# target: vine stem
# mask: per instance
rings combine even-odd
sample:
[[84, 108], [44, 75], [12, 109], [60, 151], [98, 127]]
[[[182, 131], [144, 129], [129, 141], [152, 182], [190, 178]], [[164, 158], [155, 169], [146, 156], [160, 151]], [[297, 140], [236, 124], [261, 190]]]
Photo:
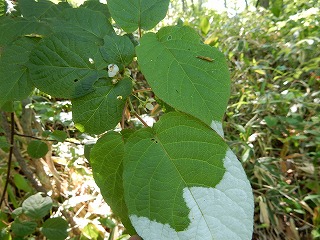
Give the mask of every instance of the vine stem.
[[0, 205], [0, 209], [4, 200], [8, 185], [10, 176], [12, 159], [13, 154], [14, 138], [14, 112], [11, 112], [10, 117], [11, 126], [10, 137], [10, 147], [8, 160], [7, 167], [7, 174], [4, 187], [3, 192], [1, 196]]

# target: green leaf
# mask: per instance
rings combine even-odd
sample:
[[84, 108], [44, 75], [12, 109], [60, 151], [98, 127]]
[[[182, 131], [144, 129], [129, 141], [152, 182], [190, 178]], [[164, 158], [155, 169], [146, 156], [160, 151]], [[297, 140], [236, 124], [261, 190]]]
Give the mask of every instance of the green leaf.
[[90, 156], [91, 150], [94, 146], [96, 143], [96, 141], [89, 141], [85, 143], [84, 148], [84, 156], [90, 163]]
[[41, 19], [45, 18], [56, 17], [66, 8], [71, 8], [71, 6], [66, 2], [62, 2], [58, 4], [54, 4], [52, 1], [42, 0], [35, 1], [33, 0], [19, 0], [19, 7], [24, 18], [34, 18]]
[[209, 19], [206, 15], [205, 17], [202, 17], [200, 22], [200, 26], [201, 32], [205, 35], [209, 32], [210, 28], [210, 24]]
[[5, 0], [0, 0], [0, 16], [3, 16], [6, 12]]
[[149, 33], [142, 37], [140, 46], [136, 47], [136, 51], [140, 67], [148, 82], [157, 96], [170, 105], [177, 109], [190, 114], [198, 118], [207, 124], [212, 125], [214, 120], [220, 123], [226, 109], [230, 93], [230, 80], [228, 68], [224, 55], [215, 48], [200, 42], [200, 38], [194, 30], [188, 27], [181, 27], [175, 26], [161, 29], [157, 34]]
[[106, 68], [106, 64], [102, 58], [98, 48], [94, 42], [86, 41], [82, 39], [78, 39], [73, 35], [65, 33], [58, 33], [56, 34], [44, 39], [33, 52], [30, 57], [30, 62], [29, 67], [30, 71], [30, 75], [33, 80], [36, 87], [45, 92], [55, 97], [70, 98], [79, 97], [87, 94], [93, 91], [93, 84], [103, 75], [107, 76], [107, 71], [101, 69]]
[[144, 239], [237, 239], [250, 239], [252, 234], [253, 218], [253, 200], [252, 189], [244, 171], [235, 156], [220, 136], [209, 127], [197, 119], [182, 113], [172, 112], [164, 115], [155, 125], [153, 129], [147, 128], [142, 129], [130, 136], [125, 145], [123, 181], [125, 196], [125, 201], [128, 207], [130, 219], [138, 234]]
[[59, 142], [63, 142], [65, 141], [67, 137], [67, 133], [64, 131], [58, 130], [53, 131], [52, 134], [51, 132], [49, 136], [53, 139]]
[[36, 222], [24, 221], [20, 221], [19, 219], [15, 219], [11, 226], [11, 229], [14, 234], [19, 237], [27, 236], [28, 235], [32, 234], [35, 230], [37, 226], [37, 224]]
[[50, 218], [46, 220], [42, 226], [41, 231], [49, 240], [63, 240], [67, 238], [68, 236], [68, 231], [67, 233], [68, 226], [68, 222], [66, 222], [63, 218], [59, 217], [55, 217], [57, 218]]
[[42, 193], [38, 193], [34, 195], [33, 195], [28, 198], [22, 203], [22, 207], [25, 214], [29, 217], [35, 219], [40, 219], [47, 215], [50, 211], [52, 207], [52, 200], [51, 198], [47, 196], [44, 197], [40, 194]]
[[[140, 216], [144, 216], [162, 223], [168, 223], [177, 230], [183, 230], [190, 224], [188, 217], [189, 210], [183, 198], [183, 189], [195, 186], [215, 187], [220, 181], [225, 171], [222, 161], [226, 151], [227, 146], [221, 138], [211, 129], [197, 120], [184, 114], [173, 112], [165, 115], [155, 124], [154, 129], [142, 129], [131, 135], [125, 145], [124, 174], [124, 185], [126, 202], [128, 206], [130, 214], [134, 214]], [[155, 200], [155, 204], [150, 203]]]
[[283, 0], [272, 0], [272, 4], [271, 11], [276, 17], [279, 17], [281, 13], [283, 5]]
[[47, 154], [48, 150], [48, 145], [46, 143], [39, 140], [32, 140], [28, 145], [27, 151], [30, 156], [34, 158], [39, 158], [43, 157]]
[[98, 0], [87, 0], [89, 1], [85, 1], [79, 8], [87, 8], [92, 10], [95, 11], [103, 13], [108, 19], [111, 18], [111, 15], [108, 8], [106, 4], [102, 3]]
[[8, 152], [10, 148], [10, 145], [7, 141], [6, 137], [2, 136], [0, 136], [0, 149], [1, 149], [6, 152]]
[[95, 11], [87, 8], [73, 8], [64, 10], [61, 14], [59, 18], [50, 19], [49, 22], [52, 27], [54, 32], [64, 32], [75, 35], [77, 39], [84, 38], [85, 40], [94, 42], [99, 45], [103, 45], [103, 40], [104, 36], [109, 35], [115, 34], [112, 26], [107, 17], [100, 12]]
[[93, 174], [95, 181], [99, 187], [103, 196], [106, 201], [110, 206], [115, 214], [120, 217], [122, 222], [131, 235], [135, 233], [135, 232], [128, 217], [128, 213], [126, 205], [124, 201], [122, 176], [123, 168], [122, 164], [124, 152], [124, 143], [121, 134], [114, 132], [108, 132], [100, 138], [92, 149], [90, 155], [90, 162], [93, 169]]
[[[13, 18], [9, 17], [4, 17], [0, 18], [0, 50], [1, 50], [1, 46], [3, 46], [9, 44], [18, 39], [18, 37], [29, 35], [35, 36], [40, 35], [47, 35], [52, 32], [51, 31], [48, 25], [42, 22], [36, 21], [38, 20], [32, 19], [28, 20], [20, 17]], [[1, 51], [0, 51], [0, 55], [1, 55]]]
[[102, 55], [104, 59], [107, 63], [117, 64], [120, 68], [121, 64], [123, 67], [131, 63], [135, 53], [133, 44], [129, 38], [130, 37], [124, 36], [120, 36], [114, 35], [112, 36], [105, 36], [104, 39], [104, 44], [100, 49]]
[[170, 0], [133, 0], [129, 1], [125, 0], [108, 0], [108, 7], [112, 17], [116, 22], [122, 28], [127, 32], [132, 32], [139, 28], [146, 30], [149, 30], [156, 26], [165, 16], [168, 9], [169, 4]]
[[78, 98], [72, 100], [73, 108], [73, 119], [76, 124], [80, 124], [84, 127], [84, 131], [90, 133], [99, 134], [114, 128], [118, 123], [121, 119], [124, 106], [127, 98], [130, 94], [132, 90], [132, 84], [130, 79], [126, 78], [121, 80], [116, 84], [112, 84], [111, 79], [100, 79], [95, 85], [95, 91], [85, 96]]
[[37, 41], [31, 38], [24, 37], [17, 40], [11, 45], [6, 47], [0, 59], [0, 86], [1, 84], [0, 93], [0, 107], [7, 101], [22, 100], [26, 98], [32, 91], [34, 87], [28, 73], [28, 68], [27, 70], [26, 63], [28, 62], [31, 51], [34, 48]]
[[18, 174], [14, 174], [14, 182], [16, 187], [20, 190], [22, 190], [26, 192], [27, 193], [32, 192], [32, 188], [28, 182], [22, 175]]

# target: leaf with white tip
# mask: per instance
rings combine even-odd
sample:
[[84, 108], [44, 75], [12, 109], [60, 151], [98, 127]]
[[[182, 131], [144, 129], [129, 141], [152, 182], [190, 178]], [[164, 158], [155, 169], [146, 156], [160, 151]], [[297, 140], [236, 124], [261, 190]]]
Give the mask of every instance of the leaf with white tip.
[[137, 232], [143, 239], [148, 240], [156, 239], [165, 240], [203, 239], [208, 240], [251, 239], [253, 222], [253, 199], [251, 187], [239, 162], [223, 140], [217, 133], [195, 118], [182, 113], [171, 112], [163, 116], [153, 129], [142, 129], [131, 135], [125, 145], [124, 170], [123, 176], [125, 195], [125, 200], [127, 204], [131, 221]]

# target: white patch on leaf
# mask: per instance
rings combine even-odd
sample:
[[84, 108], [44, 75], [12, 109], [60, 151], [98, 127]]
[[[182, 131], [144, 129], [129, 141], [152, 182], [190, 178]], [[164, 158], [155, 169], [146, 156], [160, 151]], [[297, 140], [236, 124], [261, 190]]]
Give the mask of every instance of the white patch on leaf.
[[156, 239], [163, 240], [229, 240], [251, 240], [253, 229], [253, 216], [254, 206], [252, 190], [246, 175], [240, 163], [233, 152], [229, 149], [226, 153], [224, 164], [226, 171], [220, 183], [214, 188], [196, 187], [184, 188], [183, 192], [183, 196], [187, 205], [190, 210], [189, 216], [190, 224], [186, 230], [177, 232], [168, 224], [164, 224], [153, 221], [145, 217], [139, 217], [135, 215], [130, 215], [130, 219], [138, 234], [145, 240], [152, 240]]
[[224, 132], [222, 127], [222, 123], [217, 121], [213, 120], [210, 126], [213, 130], [215, 130], [223, 139], [224, 137]]

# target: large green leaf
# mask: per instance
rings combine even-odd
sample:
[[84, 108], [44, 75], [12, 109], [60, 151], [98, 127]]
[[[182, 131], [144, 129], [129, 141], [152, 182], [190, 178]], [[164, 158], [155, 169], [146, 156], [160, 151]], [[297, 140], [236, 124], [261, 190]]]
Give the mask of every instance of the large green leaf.
[[39, 1], [31, 0], [19, 0], [19, 7], [23, 16], [23, 17], [28, 18], [34, 18], [34, 17], [38, 19], [44, 18], [57, 17], [61, 12], [62, 11], [67, 8], [71, 8], [71, 6], [66, 2], [62, 2], [58, 4], [53, 3], [52, 1], [44, 0], [37, 0]]
[[29, 67], [31, 77], [36, 87], [45, 92], [56, 97], [71, 98], [83, 96], [93, 91], [93, 85], [101, 76], [107, 76], [107, 71], [101, 69], [106, 68], [106, 64], [102, 58], [98, 48], [94, 42], [78, 39], [75, 35], [64, 33], [57, 33], [44, 39], [31, 54]]
[[50, 211], [52, 207], [52, 200], [51, 198], [47, 196], [43, 197], [40, 192], [36, 194], [31, 196], [25, 200], [22, 204], [22, 208], [24, 213], [29, 217], [33, 219], [40, 219], [47, 215]]
[[73, 108], [73, 119], [76, 124], [81, 124], [85, 131], [89, 133], [93, 133], [98, 134], [102, 133], [113, 128], [117, 125], [121, 118], [125, 102], [127, 98], [130, 94], [132, 89], [131, 79], [126, 78], [122, 80], [120, 80], [117, 84], [113, 84], [110, 79], [101, 79], [95, 84], [95, 88], [94, 92], [82, 97], [78, 98], [72, 100]]
[[18, 100], [22, 100], [28, 96], [34, 88], [31, 80], [29, 76], [28, 71], [26, 64], [28, 62], [30, 53], [34, 47], [37, 41], [31, 38], [20, 38], [11, 45], [4, 48], [0, 59], [0, 106], [2, 106], [5, 102], [9, 101]]
[[135, 233], [135, 232], [128, 217], [127, 207], [124, 201], [124, 194], [122, 177], [123, 167], [124, 143], [121, 134], [114, 132], [108, 132], [100, 138], [91, 150], [90, 155], [90, 162], [93, 169], [93, 175], [95, 180], [101, 191], [101, 193], [106, 201], [110, 206], [115, 214], [120, 217], [122, 222], [131, 235]]
[[68, 222], [66, 222], [63, 218], [59, 217], [55, 217], [57, 218], [50, 218], [45, 221], [42, 226], [41, 231], [49, 240], [65, 240], [68, 236], [68, 231], [67, 233], [68, 226]]
[[110, 11], [112, 17], [116, 22], [122, 28], [127, 32], [132, 32], [139, 28], [149, 30], [156, 26], [165, 16], [168, 9], [169, 4], [170, 0], [108, 0], [108, 7]]
[[220, 123], [226, 109], [230, 93], [230, 79], [228, 69], [224, 55], [215, 48], [200, 42], [200, 38], [194, 30], [188, 27], [181, 27], [175, 26], [161, 29], [157, 34], [149, 33], [142, 37], [140, 46], [136, 47], [136, 51], [140, 67], [148, 82], [157, 96], [170, 105], [182, 111], [190, 114], [198, 118], [207, 124], [212, 126], [213, 121]]
[[[49, 26], [46, 24], [33, 19], [28, 20], [20, 17], [13, 18], [9, 17], [3, 17], [1, 18], [0, 19], [0, 48], [5, 45], [10, 44], [14, 41], [19, 37], [27, 35], [47, 35], [51, 32]], [[1, 51], [0, 54], [1, 56]]]
[[164, 240], [181, 239], [225, 240], [230, 239], [251, 239], [253, 222], [253, 199], [251, 187], [243, 169], [233, 153], [228, 149], [227, 145], [219, 135], [209, 127], [197, 119], [182, 113], [172, 112], [163, 116], [153, 129], [142, 129], [131, 135], [125, 145], [124, 168], [123, 178], [125, 197], [125, 201], [128, 207], [130, 219], [138, 234], [145, 240], [158, 239]]
[[100, 49], [102, 55], [106, 62], [111, 64], [116, 64], [120, 66], [125, 66], [131, 63], [135, 53], [133, 44], [129, 38], [130, 37], [124, 36], [120, 36], [115, 35], [111, 36], [105, 36], [104, 39], [104, 44]]
[[93, 41], [100, 45], [103, 45], [103, 39], [105, 35], [114, 35], [114, 30], [112, 26], [107, 17], [100, 12], [95, 11], [87, 8], [72, 8], [70, 9], [66, 9], [61, 13], [59, 18], [56, 18], [48, 20], [50, 24], [55, 32], [65, 32], [76, 35], [78, 39], [79, 38], [84, 38], [90, 41]]

